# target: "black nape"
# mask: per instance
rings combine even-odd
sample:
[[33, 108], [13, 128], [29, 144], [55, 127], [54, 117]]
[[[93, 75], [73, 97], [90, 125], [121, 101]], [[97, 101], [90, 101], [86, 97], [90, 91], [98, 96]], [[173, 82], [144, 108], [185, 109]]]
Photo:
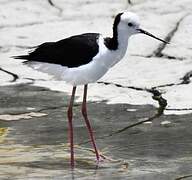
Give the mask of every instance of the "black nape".
[[116, 50], [118, 47], [118, 36], [117, 27], [120, 21], [121, 17], [121, 15], [124, 13], [119, 13], [115, 18], [113, 26], [113, 37], [111, 38], [108, 37], [104, 39], [104, 43], [107, 48], [111, 50]]

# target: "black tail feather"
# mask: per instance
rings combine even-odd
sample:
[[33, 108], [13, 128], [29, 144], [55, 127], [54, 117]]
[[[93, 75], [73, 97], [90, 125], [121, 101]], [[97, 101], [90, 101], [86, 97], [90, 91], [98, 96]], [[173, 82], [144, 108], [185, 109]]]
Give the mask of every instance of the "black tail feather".
[[24, 59], [28, 60], [29, 59], [29, 55], [23, 55], [19, 56], [12, 56], [12, 58], [17, 59]]

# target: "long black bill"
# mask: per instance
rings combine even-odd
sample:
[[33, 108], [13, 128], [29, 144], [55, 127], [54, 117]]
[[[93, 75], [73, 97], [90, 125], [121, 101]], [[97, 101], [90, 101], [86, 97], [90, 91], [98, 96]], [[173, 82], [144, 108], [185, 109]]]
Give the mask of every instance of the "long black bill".
[[166, 41], [161, 39], [146, 31], [142, 29], [137, 29], [139, 33], [142, 33], [152, 37], [167, 44], [168, 44], [170, 43]]

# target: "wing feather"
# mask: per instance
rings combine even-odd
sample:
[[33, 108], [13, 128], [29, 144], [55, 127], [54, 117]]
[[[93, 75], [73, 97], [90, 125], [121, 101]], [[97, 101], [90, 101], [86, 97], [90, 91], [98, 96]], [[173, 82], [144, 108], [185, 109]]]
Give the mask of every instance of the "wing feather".
[[40, 45], [32, 52], [31, 51], [28, 55], [18, 56], [17, 56], [13, 58], [21, 59], [25, 59], [29, 61], [33, 61], [49, 63], [58, 64], [69, 67], [76, 67], [89, 63], [92, 59], [98, 52], [99, 48], [97, 43], [98, 37], [99, 39], [99, 34], [95, 33], [85, 33], [87, 34], [83, 34], [75, 36], [74, 36], [55, 42], [47, 42]]

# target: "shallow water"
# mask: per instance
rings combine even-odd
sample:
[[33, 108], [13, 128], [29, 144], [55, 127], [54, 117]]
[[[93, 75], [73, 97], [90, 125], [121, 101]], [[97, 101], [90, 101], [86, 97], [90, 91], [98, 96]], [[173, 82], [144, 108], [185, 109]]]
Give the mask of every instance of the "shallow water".
[[[43, 88], [24, 86], [20, 87], [4, 87], [6, 93], [0, 97], [1, 102], [1, 115], [9, 114], [9, 116], [1, 116], [0, 127], [0, 175], [1, 179], [94, 179], [131, 179], [136, 180], [173, 179], [191, 173], [192, 154], [191, 153], [192, 145], [191, 141], [192, 137], [192, 133], [189, 127], [191, 126], [191, 115], [173, 116], [162, 116], [151, 123], [143, 124], [119, 133], [108, 136], [107, 135], [145, 118], [152, 116], [157, 110], [151, 106], [137, 106], [122, 104], [112, 105], [108, 105], [104, 102], [88, 103], [89, 115], [97, 137], [96, 141], [102, 155], [106, 157], [98, 166], [95, 160], [95, 155], [89, 142], [86, 128], [79, 111], [80, 107], [79, 104], [75, 105], [74, 110], [75, 152], [76, 166], [72, 172], [69, 165], [69, 147], [67, 143], [67, 126], [66, 111], [67, 97], [64, 93], [53, 92]], [[161, 122], [166, 120], [170, 121], [169, 125], [161, 125]], [[14, 119], [16, 115], [20, 115], [19, 118]], [[7, 92], [12, 92], [8, 97]], [[29, 115], [30, 111], [34, 113]], [[27, 113], [29, 117], [25, 118]], [[6, 102], [2, 101], [6, 98]], [[38, 116], [34, 115], [38, 112]], [[24, 92], [24, 97], [21, 93]]]

